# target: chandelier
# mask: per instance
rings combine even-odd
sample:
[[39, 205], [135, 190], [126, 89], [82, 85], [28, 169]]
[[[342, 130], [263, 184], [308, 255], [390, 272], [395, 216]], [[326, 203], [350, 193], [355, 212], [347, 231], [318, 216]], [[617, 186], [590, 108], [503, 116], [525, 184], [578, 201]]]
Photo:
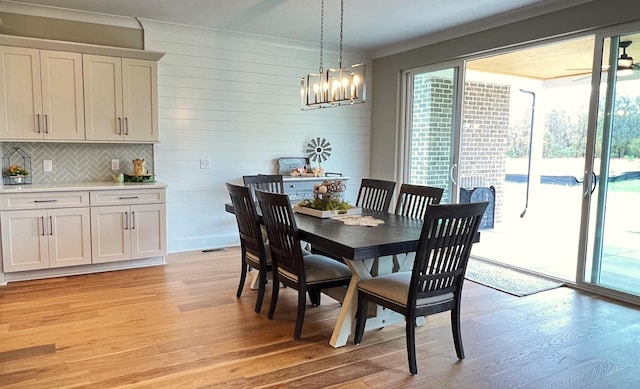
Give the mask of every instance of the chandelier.
[[324, 0], [321, 2], [320, 37], [320, 60], [319, 73], [309, 74], [301, 79], [301, 110], [327, 108], [366, 102], [366, 85], [365, 78], [366, 64], [362, 63], [344, 67], [342, 63], [343, 41], [344, 0], [341, 0], [340, 31], [339, 57], [338, 68], [323, 70], [324, 27]]

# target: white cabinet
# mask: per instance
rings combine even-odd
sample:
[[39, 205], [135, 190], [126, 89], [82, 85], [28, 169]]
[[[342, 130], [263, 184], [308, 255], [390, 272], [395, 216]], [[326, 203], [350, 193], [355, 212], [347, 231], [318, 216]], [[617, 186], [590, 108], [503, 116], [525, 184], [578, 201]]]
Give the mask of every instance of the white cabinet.
[[91, 193], [91, 215], [92, 249], [93, 263], [101, 263], [153, 257], [166, 255], [166, 210], [164, 190], [139, 190], [137, 191], [104, 191]]
[[12, 272], [44, 269], [68, 266], [91, 264], [90, 216], [87, 191], [69, 195], [64, 193], [40, 194], [2, 195], [0, 205], [2, 212], [0, 219], [1, 227], [3, 266], [4, 272]]
[[153, 61], [93, 55], [84, 54], [83, 58], [84, 104], [86, 123], [86, 140], [96, 141], [158, 142], [157, 105], [157, 63]]
[[85, 136], [82, 77], [82, 54], [14, 47], [0, 46], [0, 139], [11, 140], [83, 140]]

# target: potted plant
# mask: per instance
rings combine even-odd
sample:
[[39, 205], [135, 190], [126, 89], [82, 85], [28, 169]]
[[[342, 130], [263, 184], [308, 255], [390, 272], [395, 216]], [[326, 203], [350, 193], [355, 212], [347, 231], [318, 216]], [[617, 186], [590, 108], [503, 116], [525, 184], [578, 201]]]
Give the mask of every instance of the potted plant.
[[15, 164], [15, 165], [11, 164], [5, 174], [10, 177], [10, 182], [17, 184], [23, 183], [25, 181], [25, 177], [29, 177], [29, 172], [20, 165]]

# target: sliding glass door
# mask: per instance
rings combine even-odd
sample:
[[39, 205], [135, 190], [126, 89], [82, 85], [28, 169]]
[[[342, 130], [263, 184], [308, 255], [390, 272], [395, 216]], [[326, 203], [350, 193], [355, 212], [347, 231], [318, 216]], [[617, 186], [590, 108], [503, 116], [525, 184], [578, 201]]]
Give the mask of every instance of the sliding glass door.
[[456, 98], [460, 95], [459, 84], [461, 66], [414, 69], [405, 73], [405, 96], [404, 100], [405, 110], [400, 154], [403, 155], [399, 177], [401, 182], [445, 188], [442, 203], [452, 203], [457, 189], [455, 185], [456, 166], [459, 144], [456, 134], [459, 127], [458, 113], [461, 99]]
[[[596, 133], [592, 140], [593, 148], [592, 178], [593, 184], [589, 190], [592, 194], [588, 207], [589, 213], [585, 220], [588, 224], [586, 261], [579, 278], [583, 278], [585, 283], [635, 295], [640, 295], [640, 131], [640, 68], [634, 61], [634, 57], [640, 60], [640, 32], [602, 37], [602, 53], [611, 52], [604, 62], [606, 70], [602, 75], [598, 99], [594, 99], [592, 111], [597, 112], [595, 123]], [[608, 63], [616, 65], [609, 68]]]

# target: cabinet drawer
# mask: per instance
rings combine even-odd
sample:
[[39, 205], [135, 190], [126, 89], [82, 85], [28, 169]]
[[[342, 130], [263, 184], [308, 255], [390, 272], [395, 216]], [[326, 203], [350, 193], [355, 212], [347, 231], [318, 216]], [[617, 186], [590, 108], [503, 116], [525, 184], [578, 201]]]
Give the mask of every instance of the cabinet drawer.
[[140, 189], [136, 190], [99, 191], [92, 191], [90, 194], [90, 202], [92, 206], [115, 205], [137, 204], [160, 203], [166, 202], [165, 193], [165, 189]]
[[13, 193], [0, 195], [0, 210], [6, 210], [57, 208], [80, 207], [89, 206], [89, 192], [52, 192], [50, 193]]

